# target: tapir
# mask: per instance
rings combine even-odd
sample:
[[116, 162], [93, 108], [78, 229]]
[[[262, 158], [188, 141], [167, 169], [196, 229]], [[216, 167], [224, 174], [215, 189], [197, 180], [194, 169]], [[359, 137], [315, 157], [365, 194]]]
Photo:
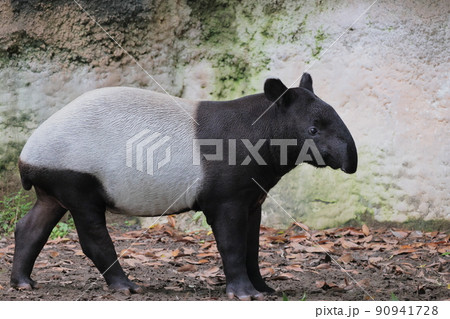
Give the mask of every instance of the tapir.
[[[357, 169], [357, 149], [349, 130], [333, 108], [314, 94], [311, 75], [304, 73], [298, 87], [287, 88], [280, 79], [270, 78], [265, 81], [264, 92], [229, 101], [193, 101], [143, 89], [120, 87], [101, 88], [85, 93], [54, 114], [36, 129], [26, 143], [19, 158], [19, 170], [23, 188], [29, 190], [34, 186], [37, 199], [32, 209], [17, 223], [15, 231], [15, 249], [10, 286], [21, 289], [30, 289], [36, 286], [31, 274], [35, 261], [54, 227], [67, 211], [72, 215], [84, 254], [93, 261], [111, 289], [120, 290], [128, 294], [142, 292], [142, 288], [130, 281], [119, 264], [113, 244], [106, 227], [105, 211], [135, 216], [156, 216], [192, 211], [202, 211], [212, 229], [223, 264], [226, 281], [226, 293], [228, 297], [244, 300], [263, 299], [265, 294], [274, 291], [261, 276], [258, 263], [261, 207], [269, 190], [287, 173], [299, 164], [298, 160], [303, 144], [307, 141], [315, 146], [316, 155], [306, 162], [317, 167], [328, 166], [352, 175]], [[280, 141], [289, 141], [282, 148]]]

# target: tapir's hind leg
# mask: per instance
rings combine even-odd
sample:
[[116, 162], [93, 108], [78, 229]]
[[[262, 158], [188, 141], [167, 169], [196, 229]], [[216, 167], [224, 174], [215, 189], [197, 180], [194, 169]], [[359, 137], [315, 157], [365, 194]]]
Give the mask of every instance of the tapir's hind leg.
[[15, 249], [11, 279], [11, 286], [20, 289], [32, 289], [36, 284], [30, 277], [35, 261], [46, 242], [52, 230], [67, 210], [60, 205], [57, 201], [38, 188], [36, 188], [37, 200], [34, 206], [23, 218], [18, 221], [15, 231]]
[[122, 291], [127, 294], [132, 293], [136, 293], [143, 292], [141, 288], [129, 280], [125, 274], [119, 263], [113, 244], [106, 227], [105, 212], [105, 207], [97, 204], [89, 204], [87, 203], [82, 206], [70, 210], [73, 217], [76, 227], [83, 252], [93, 261], [95, 265], [104, 277], [107, 283], [110, 288]]

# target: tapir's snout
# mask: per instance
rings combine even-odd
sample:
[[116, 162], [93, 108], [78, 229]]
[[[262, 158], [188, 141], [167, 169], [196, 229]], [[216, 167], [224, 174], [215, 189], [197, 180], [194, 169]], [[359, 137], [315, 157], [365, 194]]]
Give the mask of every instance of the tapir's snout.
[[353, 139], [348, 143], [346, 145], [346, 155], [344, 156], [344, 160], [342, 164], [341, 170], [345, 172], [345, 173], [352, 174], [356, 172], [357, 170], [358, 158], [357, 154], [357, 150], [354, 142]]

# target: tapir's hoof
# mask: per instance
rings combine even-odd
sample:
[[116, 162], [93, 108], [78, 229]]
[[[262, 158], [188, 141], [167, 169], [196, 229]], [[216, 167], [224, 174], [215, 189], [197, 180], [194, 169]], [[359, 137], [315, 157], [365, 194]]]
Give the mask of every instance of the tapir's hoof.
[[143, 289], [139, 286], [135, 288], [124, 288], [117, 290], [123, 293], [128, 296], [132, 294], [141, 294], [143, 293]]
[[40, 286], [36, 281], [29, 279], [21, 281], [15, 282], [17, 281], [11, 281], [10, 286], [11, 284], [11, 287], [16, 289], [19, 290], [31, 290], [35, 288], [40, 288]]
[[134, 293], [136, 294], [140, 294], [143, 293], [143, 288], [129, 281], [130, 282], [125, 283], [115, 284], [111, 284], [109, 287], [110, 289], [123, 293], [128, 296]]
[[264, 294], [255, 290], [253, 292], [241, 293], [236, 293], [231, 291], [227, 292], [227, 296], [229, 300], [234, 300], [232, 299], [236, 298], [242, 301], [260, 300], [264, 300]]

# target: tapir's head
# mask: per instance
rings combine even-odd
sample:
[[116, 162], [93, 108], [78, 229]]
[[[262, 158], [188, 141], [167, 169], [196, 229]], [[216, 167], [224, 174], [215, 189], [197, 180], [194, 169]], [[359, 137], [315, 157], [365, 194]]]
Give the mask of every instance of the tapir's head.
[[269, 79], [265, 81], [264, 91], [266, 98], [272, 102], [276, 102], [275, 111], [279, 113], [283, 123], [283, 127], [287, 129], [286, 138], [294, 138], [303, 143], [307, 140], [312, 140], [317, 148], [323, 160], [322, 164], [314, 155], [309, 163], [315, 166], [329, 166], [334, 169], [340, 168], [345, 172], [351, 174], [357, 171], [357, 150], [353, 139], [349, 131], [343, 121], [332, 107], [323, 101], [314, 94], [312, 84], [312, 78], [308, 73], [304, 73], [301, 79], [299, 87], [289, 89], [278, 79]]

